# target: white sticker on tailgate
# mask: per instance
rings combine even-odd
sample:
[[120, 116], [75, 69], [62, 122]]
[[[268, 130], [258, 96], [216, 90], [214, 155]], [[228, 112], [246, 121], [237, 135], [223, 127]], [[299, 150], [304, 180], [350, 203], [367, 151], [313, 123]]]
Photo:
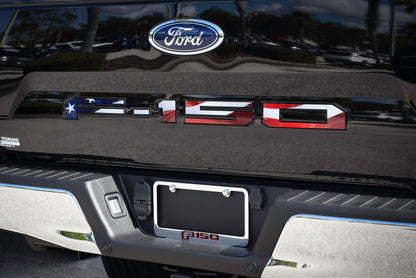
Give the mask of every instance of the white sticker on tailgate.
[[6, 147], [11, 148], [20, 147], [20, 143], [19, 138], [15, 138], [11, 137], [0, 136], [0, 146], [2, 147]]

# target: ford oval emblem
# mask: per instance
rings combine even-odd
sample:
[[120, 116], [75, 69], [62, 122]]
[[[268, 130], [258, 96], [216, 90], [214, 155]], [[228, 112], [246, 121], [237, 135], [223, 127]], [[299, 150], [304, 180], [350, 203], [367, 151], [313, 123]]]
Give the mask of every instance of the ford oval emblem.
[[219, 27], [212, 23], [203, 20], [193, 19], [176, 19], [167, 21], [156, 26], [150, 31], [149, 37], [149, 41], [152, 46], [158, 50], [165, 53], [182, 56], [196, 55], [208, 52], [218, 47], [224, 41], [224, 33]]

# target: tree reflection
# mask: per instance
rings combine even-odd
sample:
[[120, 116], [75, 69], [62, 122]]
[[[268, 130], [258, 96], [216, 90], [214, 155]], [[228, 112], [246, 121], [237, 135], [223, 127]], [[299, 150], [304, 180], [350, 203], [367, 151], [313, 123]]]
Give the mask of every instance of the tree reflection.
[[87, 30], [83, 43], [81, 52], [92, 52], [93, 50], [93, 44], [94, 44], [98, 28], [99, 22], [99, 8], [97, 7], [90, 7], [87, 9], [88, 17]]
[[21, 11], [14, 17], [12, 19], [13, 26], [11, 27], [10, 32], [5, 34], [3, 38], [4, 42], [17, 47], [23, 46], [25, 47], [46, 46], [49, 44], [54, 44], [59, 42], [62, 40], [66, 40], [69, 38], [64, 38], [63, 33], [72, 33], [75, 29], [72, 24], [78, 16], [76, 14], [74, 9], [59, 9], [53, 10], [31, 10]]
[[0, 48], [4, 47], [5, 44], [8, 38], [10, 32], [16, 20], [19, 13], [19, 11], [15, 11], [2, 36], [0, 44]]
[[377, 35], [377, 30], [379, 23], [379, 10], [380, 0], [368, 0], [368, 5], [367, 9], [366, 18], [367, 30], [370, 38], [371, 46], [372, 46], [373, 54], [376, 60], [376, 64], [379, 64], [380, 62], [378, 54]]
[[240, 32], [240, 17], [227, 11], [214, 6], [211, 8], [204, 11], [199, 14], [200, 18], [214, 23], [219, 26], [220, 26], [227, 36], [232, 36], [237, 37]]
[[315, 28], [319, 22], [315, 19], [314, 19], [312, 14], [306, 12], [298, 11], [294, 11], [293, 13], [283, 16], [282, 19], [289, 28], [287, 34], [293, 37], [297, 41], [304, 43], [307, 36], [312, 36], [317, 35], [318, 30]]
[[389, 0], [390, 12], [389, 26], [390, 42], [390, 56], [392, 56], [395, 54], [396, 44], [396, 8], [402, 6], [404, 6], [406, 10], [408, 13], [412, 13], [415, 11], [416, 7], [416, 1], [414, 0]]
[[[358, 0], [367, 5], [365, 18], [360, 18], [364, 25], [360, 27], [352, 27], [343, 21], [330, 22], [319, 14], [297, 10], [285, 9], [285, 13], [275, 14], [263, 9], [257, 9], [244, 1], [234, 0], [229, 3], [227, 8], [222, 9], [212, 5], [206, 9], [193, 8], [200, 13], [196, 17], [212, 22], [221, 27], [226, 36], [226, 42], [231, 42], [246, 50], [250, 43], [267, 42], [273, 42], [277, 45], [284, 41], [294, 42], [322, 49], [341, 49], [368, 52], [370, 48], [378, 61], [378, 53], [388, 53], [392, 54], [403, 46], [414, 41], [415, 33], [414, 25], [410, 24], [397, 27], [396, 20], [401, 20], [395, 15], [399, 11], [415, 12], [416, 0], [389, 0], [390, 10], [389, 30], [382, 34], [377, 32], [380, 28], [379, 23], [380, 6], [386, 7], [381, 0]], [[124, 46], [112, 48], [117, 50], [134, 47], [142, 49], [149, 49], [147, 38], [150, 29], [170, 17], [178, 18], [183, 17], [183, 4], [167, 4], [171, 9], [169, 15], [157, 13], [127, 17], [123, 17], [99, 14], [101, 8], [93, 7], [85, 9], [68, 9], [26, 10], [17, 12], [11, 17], [8, 27], [3, 34], [0, 46], [8, 45], [18, 48], [47, 48], [58, 43], [72, 42], [82, 46], [82, 51], [89, 52], [96, 50], [94, 44], [104, 42], [115, 45], [122, 41]], [[87, 19], [80, 15], [87, 10]], [[85, 21], [80, 23], [79, 17]]]
[[241, 32], [242, 38], [243, 48], [246, 49], [248, 45], [246, 21], [245, 2], [236, 0], [234, 2], [238, 11], [240, 17], [241, 27]]
[[261, 12], [255, 12], [250, 15], [250, 25], [252, 36], [262, 37], [271, 41], [277, 41], [280, 39], [288, 39], [303, 43], [311, 42], [323, 49], [335, 48], [338, 46], [343, 46], [355, 49], [366, 47], [364, 43], [367, 39], [366, 33], [363, 29], [347, 27], [340, 23], [336, 23], [330, 22], [322, 23], [311, 14], [299, 11], [295, 11], [291, 13], [281, 16], [277, 16]]

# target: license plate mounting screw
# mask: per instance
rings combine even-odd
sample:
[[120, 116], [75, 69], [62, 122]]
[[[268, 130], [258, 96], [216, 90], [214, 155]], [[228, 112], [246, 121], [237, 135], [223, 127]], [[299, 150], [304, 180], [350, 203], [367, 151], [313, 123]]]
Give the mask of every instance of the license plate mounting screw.
[[224, 189], [222, 193], [223, 195], [223, 196], [228, 198], [229, 196], [230, 198], [231, 191], [229, 189], [225, 189], [225, 191]]
[[171, 192], [173, 193], [176, 192], [176, 188], [177, 190], [176, 185], [173, 184], [169, 186], [170, 193]]

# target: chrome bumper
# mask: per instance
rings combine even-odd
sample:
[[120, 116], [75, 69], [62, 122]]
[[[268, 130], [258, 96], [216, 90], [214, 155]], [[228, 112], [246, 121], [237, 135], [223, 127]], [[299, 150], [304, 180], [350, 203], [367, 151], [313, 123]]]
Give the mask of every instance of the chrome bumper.
[[71, 192], [64, 190], [15, 185], [11, 184], [0, 183], [0, 229], [3, 229], [27, 235], [70, 249], [90, 253], [101, 254], [95, 242], [92, 230], [76, 198]]
[[263, 272], [261, 277], [265, 278], [278, 277], [350, 277], [358, 275], [362, 277], [413, 277], [416, 272], [416, 265], [414, 259], [416, 255], [416, 224], [377, 221], [309, 215], [296, 215], [288, 221], [268, 263]]

